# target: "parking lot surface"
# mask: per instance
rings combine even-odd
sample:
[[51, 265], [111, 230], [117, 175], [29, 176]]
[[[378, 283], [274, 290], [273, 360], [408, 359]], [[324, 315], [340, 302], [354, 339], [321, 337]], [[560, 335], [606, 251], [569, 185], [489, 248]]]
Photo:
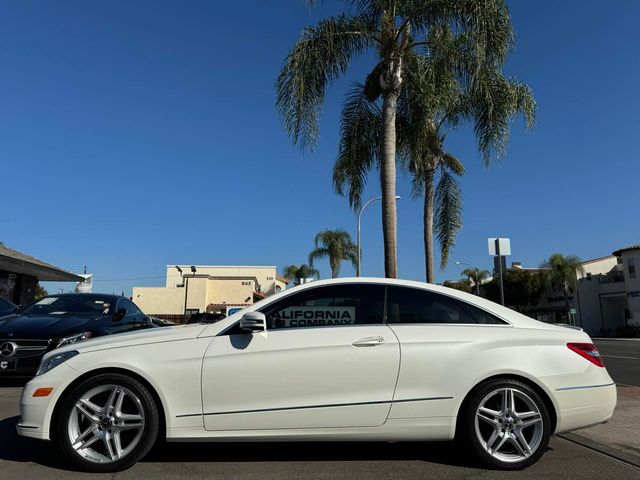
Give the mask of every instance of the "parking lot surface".
[[127, 471], [114, 474], [90, 474], [72, 471], [48, 443], [22, 438], [15, 433], [18, 411], [18, 401], [21, 388], [15, 385], [0, 387], [0, 477], [13, 480], [28, 479], [81, 479], [102, 478], [125, 479], [304, 479], [347, 478], [351, 480], [379, 478], [384, 479], [513, 479], [572, 479], [582, 474], [596, 479], [640, 479], [640, 469], [557, 437], [552, 438], [548, 451], [536, 465], [519, 472], [506, 472], [487, 470], [468, 458], [465, 452], [459, 450], [451, 443], [262, 443], [258, 444], [236, 443], [170, 443], [159, 446], [145, 459]]

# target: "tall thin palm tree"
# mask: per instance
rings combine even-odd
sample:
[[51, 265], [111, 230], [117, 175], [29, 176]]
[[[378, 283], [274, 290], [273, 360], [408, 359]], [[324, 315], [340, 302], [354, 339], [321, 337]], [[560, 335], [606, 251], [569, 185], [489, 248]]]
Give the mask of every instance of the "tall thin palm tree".
[[569, 255], [565, 256], [559, 253], [554, 253], [546, 260], [541, 265], [542, 273], [546, 280], [548, 285], [559, 289], [563, 294], [566, 313], [569, 319], [569, 293], [574, 291], [576, 288], [578, 274], [584, 274], [584, 267], [580, 258], [574, 255]]
[[289, 265], [284, 267], [282, 272], [283, 276], [287, 279], [289, 283], [293, 283], [297, 285], [301, 284], [303, 279], [312, 278], [320, 279], [319, 271], [311, 266], [306, 264], [299, 265], [301, 266], [293, 265]]
[[352, 241], [350, 234], [343, 230], [338, 229], [336, 230], [326, 230], [317, 234], [315, 238], [315, 248], [309, 255], [309, 264], [313, 266], [316, 260], [324, 258], [328, 258], [332, 274], [332, 278], [337, 278], [340, 271], [341, 262], [345, 260], [350, 261], [355, 269], [357, 266], [358, 258], [357, 247]]
[[461, 62], [456, 67], [458, 74], [470, 85], [481, 87], [480, 79], [490, 65], [503, 63], [513, 42], [513, 34], [509, 13], [504, 0], [346, 0], [346, 13], [330, 17], [304, 29], [296, 44], [289, 52], [276, 82], [276, 107], [292, 140], [304, 150], [313, 148], [317, 141], [319, 130], [319, 118], [327, 87], [345, 73], [355, 57], [371, 52], [376, 55], [376, 62], [366, 79], [369, 99], [381, 99], [380, 109], [382, 120], [377, 143], [368, 148], [376, 150], [379, 160], [382, 197], [382, 219], [386, 277], [397, 277], [396, 214], [396, 123], [397, 105], [403, 82], [412, 63], [411, 59], [425, 43], [425, 36], [433, 29], [447, 24], [466, 35], [472, 48], [467, 53], [476, 59], [474, 69]]
[[[458, 232], [462, 227], [462, 197], [456, 178], [464, 173], [463, 163], [445, 150], [444, 144], [448, 134], [462, 124], [471, 122], [483, 163], [488, 166], [492, 158], [499, 157], [504, 153], [509, 136], [509, 123], [514, 116], [522, 114], [529, 128], [533, 125], [536, 107], [530, 88], [526, 85], [503, 75], [501, 61], [486, 65], [472, 53], [476, 39], [463, 32], [454, 33], [447, 25], [431, 29], [425, 40], [425, 48], [421, 55], [407, 57], [407, 71], [398, 100], [398, 148], [403, 165], [412, 173], [414, 196], [422, 196], [424, 200], [423, 213], [426, 278], [428, 282], [435, 282], [434, 253], [434, 232], [440, 245], [441, 269], [446, 266]], [[347, 194], [352, 207], [358, 207], [369, 171], [380, 164], [377, 149], [384, 121], [381, 108], [368, 92], [370, 86], [357, 84], [347, 95], [342, 113], [340, 146], [333, 173], [334, 187], [339, 194]], [[460, 75], [461, 64], [464, 70], [479, 69], [482, 73], [472, 83]]]

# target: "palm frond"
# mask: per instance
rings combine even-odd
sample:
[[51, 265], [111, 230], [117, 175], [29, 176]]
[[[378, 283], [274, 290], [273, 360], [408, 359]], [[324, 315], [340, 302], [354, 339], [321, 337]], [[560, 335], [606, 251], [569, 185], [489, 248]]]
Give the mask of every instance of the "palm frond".
[[317, 279], [321, 278], [318, 270], [309, 265], [303, 264], [298, 269], [298, 273], [297, 280], [299, 284], [302, 279], [314, 277]]
[[308, 261], [309, 265], [313, 266], [315, 261], [321, 259], [326, 258], [330, 256], [330, 252], [328, 248], [322, 247], [316, 247], [309, 253], [308, 257]]
[[434, 223], [434, 231], [440, 244], [441, 256], [441, 269], [445, 268], [448, 262], [449, 255], [455, 243], [456, 236], [462, 227], [462, 196], [461, 191], [453, 175], [447, 169], [441, 169], [441, 177], [436, 188], [435, 201], [436, 207]]
[[444, 153], [441, 158], [442, 164], [449, 170], [458, 176], [462, 176], [465, 172], [465, 168], [461, 161], [457, 158], [450, 154]]
[[283, 266], [282, 274], [289, 282], [293, 282], [296, 280], [298, 273], [299, 267], [295, 265], [288, 265], [284, 267]]
[[505, 152], [510, 132], [510, 122], [516, 115], [522, 115], [530, 128], [533, 124], [536, 112], [536, 104], [530, 88], [521, 82], [504, 77], [500, 72], [490, 72], [480, 80], [470, 93], [472, 105], [471, 110], [475, 119], [474, 130], [484, 164], [488, 165], [493, 157], [499, 159]]
[[316, 25], [305, 28], [293, 49], [288, 53], [276, 82], [276, 107], [283, 120], [285, 128], [292, 140], [304, 150], [314, 148], [319, 132], [319, 117], [326, 89], [329, 84], [345, 72], [353, 57], [362, 53], [375, 41], [371, 36], [375, 31], [375, 25], [366, 14], [353, 15], [355, 16], [342, 15], [329, 18], [321, 21]]
[[382, 117], [379, 106], [366, 98], [364, 85], [357, 84], [348, 92], [342, 111], [339, 150], [333, 169], [333, 182], [335, 191], [340, 195], [345, 195], [345, 190], [351, 207], [357, 209], [361, 202], [361, 194], [366, 184], [367, 176], [378, 157], [378, 147]]

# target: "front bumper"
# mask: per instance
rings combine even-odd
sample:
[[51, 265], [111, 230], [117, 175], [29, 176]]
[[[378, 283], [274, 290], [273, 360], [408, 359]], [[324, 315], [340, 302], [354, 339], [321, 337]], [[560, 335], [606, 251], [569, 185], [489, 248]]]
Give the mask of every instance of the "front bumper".
[[[20, 408], [21, 418], [16, 427], [19, 435], [27, 437], [45, 440], [50, 440], [50, 426], [54, 408], [63, 391], [81, 373], [63, 363], [45, 374], [34, 378], [24, 386], [20, 400]], [[34, 392], [39, 388], [47, 387], [53, 388], [51, 394], [46, 397], [33, 397]]]
[[24, 358], [4, 358], [0, 359], [0, 364], [4, 361], [9, 365], [8, 362], [12, 362], [11, 369], [5, 369], [0, 366], [0, 380], [7, 378], [32, 378], [36, 373], [44, 353], [36, 357]]

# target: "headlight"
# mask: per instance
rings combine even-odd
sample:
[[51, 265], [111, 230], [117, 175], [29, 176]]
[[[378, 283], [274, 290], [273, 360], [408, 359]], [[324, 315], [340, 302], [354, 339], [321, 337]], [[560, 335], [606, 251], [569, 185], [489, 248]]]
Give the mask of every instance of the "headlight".
[[58, 343], [56, 347], [57, 348], [62, 346], [67, 345], [73, 344], [91, 338], [92, 334], [91, 332], [82, 332], [74, 335], [62, 338]]
[[75, 356], [80, 352], [76, 351], [67, 351], [43, 358], [37, 371], [36, 376], [46, 373], [57, 366]]

